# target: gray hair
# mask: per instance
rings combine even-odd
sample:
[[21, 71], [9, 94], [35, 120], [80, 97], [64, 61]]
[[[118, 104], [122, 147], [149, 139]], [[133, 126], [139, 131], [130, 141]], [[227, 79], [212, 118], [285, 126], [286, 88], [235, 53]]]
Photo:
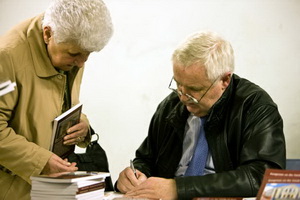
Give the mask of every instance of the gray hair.
[[207, 31], [202, 31], [194, 34], [188, 37], [173, 53], [172, 58], [173, 64], [182, 66], [187, 67], [197, 63], [198, 64], [203, 65], [206, 69], [207, 76], [210, 81], [214, 80], [227, 72], [234, 72], [234, 53], [230, 43], [217, 34], [213, 32]]
[[111, 20], [110, 14], [106, 6], [102, 0], [53, 0], [49, 7], [45, 11], [43, 22], [42, 24], [43, 28], [47, 26], [51, 27], [55, 41], [58, 43], [66, 42], [69, 43], [73, 43], [77, 45], [83, 49], [90, 52], [96, 51], [100, 51], [108, 42], [112, 35], [113, 31], [113, 26]]

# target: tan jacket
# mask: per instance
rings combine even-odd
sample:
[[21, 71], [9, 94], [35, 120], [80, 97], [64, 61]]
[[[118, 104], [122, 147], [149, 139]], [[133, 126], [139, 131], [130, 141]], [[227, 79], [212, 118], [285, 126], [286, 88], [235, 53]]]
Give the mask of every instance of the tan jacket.
[[[52, 65], [47, 53], [45, 44], [42, 37], [42, 29], [41, 24], [42, 14], [20, 24], [14, 28], [4, 36], [0, 37], [0, 80], [5, 80], [9, 79], [17, 84], [15, 91], [0, 97], [0, 165], [11, 171], [13, 175], [0, 169], [0, 200], [5, 199], [13, 200], [30, 199], [29, 195], [30, 191], [30, 175], [39, 175], [52, 154], [49, 150], [52, 131], [52, 122], [54, 118], [61, 114], [66, 78], [64, 75], [58, 73]], [[75, 68], [71, 73], [71, 96], [72, 106], [79, 103], [79, 92], [83, 73], [83, 69]], [[86, 141], [80, 145], [83, 146], [89, 141]], [[88, 122], [84, 115], [81, 117]], [[91, 139], [87, 136], [87, 140]]]

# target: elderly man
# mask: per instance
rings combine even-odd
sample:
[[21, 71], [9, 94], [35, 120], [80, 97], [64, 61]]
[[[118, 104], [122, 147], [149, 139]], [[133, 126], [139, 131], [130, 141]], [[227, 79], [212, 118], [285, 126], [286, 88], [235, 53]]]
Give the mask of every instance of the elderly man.
[[234, 59], [233, 50], [229, 42], [212, 32], [200, 32], [191, 36], [173, 52], [173, 75], [169, 87], [173, 92], [162, 101], [154, 114], [150, 124], [148, 135], [136, 152], [134, 163], [136, 169], [136, 177], [130, 168], [124, 169], [120, 174], [116, 185], [117, 189], [128, 196], [155, 199], [190, 199], [194, 197], [243, 197], [256, 196], [266, 168], [285, 168], [285, 142], [283, 130], [283, 122], [276, 105], [268, 94], [261, 88], [253, 83], [234, 74]]

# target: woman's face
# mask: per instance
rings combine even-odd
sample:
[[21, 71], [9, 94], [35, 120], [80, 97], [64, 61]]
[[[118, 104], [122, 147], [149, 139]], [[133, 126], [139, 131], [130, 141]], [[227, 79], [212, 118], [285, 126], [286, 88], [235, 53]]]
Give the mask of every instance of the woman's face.
[[53, 66], [58, 69], [65, 71], [69, 71], [74, 67], [78, 67], [80, 68], [84, 66], [84, 64], [87, 60], [90, 54], [90, 52], [81, 49], [78, 45], [70, 43], [56, 43], [49, 27], [45, 27], [44, 30], [44, 40], [47, 45], [47, 49], [48, 55], [51, 61]]

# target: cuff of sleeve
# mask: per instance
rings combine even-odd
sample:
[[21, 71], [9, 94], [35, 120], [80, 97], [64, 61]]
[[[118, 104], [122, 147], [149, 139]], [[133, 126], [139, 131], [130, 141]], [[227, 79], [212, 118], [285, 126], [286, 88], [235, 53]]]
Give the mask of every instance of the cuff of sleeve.
[[196, 195], [194, 190], [192, 186], [189, 183], [193, 180], [189, 179], [193, 177], [175, 177], [176, 186], [178, 198], [179, 199], [185, 200], [186, 199], [191, 199], [191, 197], [195, 197]]
[[185, 192], [184, 182], [184, 178], [180, 177], [175, 177], [176, 187], [177, 191], [178, 199], [181, 199], [184, 195], [186, 191]]
[[[37, 158], [37, 163], [34, 167], [31, 174], [30, 173], [29, 177], [25, 176], [25, 173], [22, 177], [22, 173], [20, 176], [22, 178], [27, 182], [30, 184], [31, 184], [30, 176], [39, 175], [40, 175], [45, 166], [52, 155], [53, 154], [52, 152], [45, 149], [41, 147], [40, 146], [38, 151], [37, 151], [39, 155], [34, 156]], [[26, 174], [27, 176], [27, 173]]]

